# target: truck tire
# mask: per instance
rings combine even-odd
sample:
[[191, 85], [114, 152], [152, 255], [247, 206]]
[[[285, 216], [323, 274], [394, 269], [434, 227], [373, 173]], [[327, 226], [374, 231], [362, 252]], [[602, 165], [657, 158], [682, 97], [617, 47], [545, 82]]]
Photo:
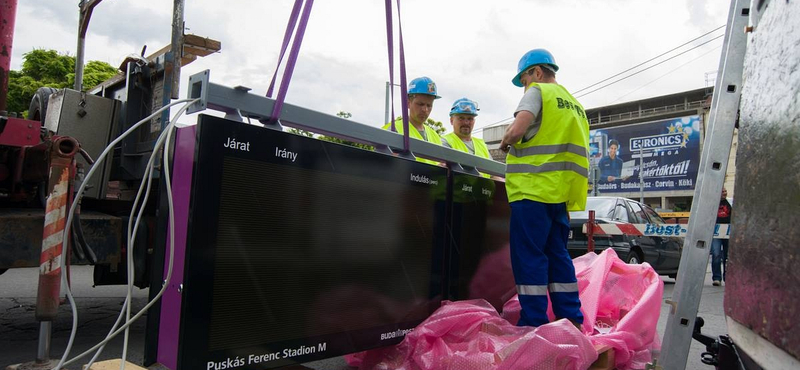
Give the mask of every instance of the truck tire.
[[35, 93], [30, 103], [28, 113], [28, 119], [33, 120], [40, 121], [44, 127], [45, 118], [49, 99], [50, 96], [58, 90], [50, 87], [40, 87]]

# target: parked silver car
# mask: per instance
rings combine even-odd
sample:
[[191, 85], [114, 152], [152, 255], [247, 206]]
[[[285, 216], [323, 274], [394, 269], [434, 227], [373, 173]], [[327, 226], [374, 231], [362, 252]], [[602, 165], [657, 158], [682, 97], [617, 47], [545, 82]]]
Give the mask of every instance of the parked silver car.
[[[580, 212], [570, 212], [570, 236], [568, 244], [568, 250], [572, 258], [582, 255], [587, 252], [588, 242], [587, 236], [582, 231], [583, 226], [588, 220], [588, 210], [594, 210], [597, 223], [636, 224], [663, 224], [667, 223], [651, 207], [634, 200], [618, 197], [587, 197], [587, 210]], [[610, 247], [614, 249], [620, 258], [631, 264], [647, 262], [660, 274], [674, 278], [677, 274], [683, 245], [683, 238], [674, 237], [621, 235], [595, 235], [595, 251], [598, 253]]]

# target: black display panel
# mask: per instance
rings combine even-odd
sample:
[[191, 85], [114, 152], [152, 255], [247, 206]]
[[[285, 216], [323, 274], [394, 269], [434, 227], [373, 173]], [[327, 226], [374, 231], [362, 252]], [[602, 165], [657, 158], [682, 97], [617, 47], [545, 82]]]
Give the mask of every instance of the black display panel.
[[444, 289], [442, 281], [447, 179], [446, 169], [396, 157], [203, 115], [199, 116], [193, 185], [187, 244], [178, 369], [264, 369], [325, 358], [396, 343], [440, 305]]
[[516, 294], [516, 287], [511, 269], [509, 235], [510, 210], [504, 182], [465, 174], [455, 173], [451, 175], [452, 201], [448, 227], [451, 228], [448, 252], [449, 279], [448, 300], [485, 299], [500, 312], [505, 302]]

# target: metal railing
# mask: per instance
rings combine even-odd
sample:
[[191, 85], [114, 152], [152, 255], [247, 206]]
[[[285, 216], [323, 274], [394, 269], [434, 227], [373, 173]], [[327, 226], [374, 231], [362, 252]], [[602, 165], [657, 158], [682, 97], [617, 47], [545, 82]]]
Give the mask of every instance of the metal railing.
[[597, 117], [589, 117], [589, 124], [592, 125], [630, 119], [650, 116], [665, 113], [695, 109], [706, 107], [707, 104], [705, 100], [696, 101], [680, 104], [671, 105], [645, 109], [623, 113]]

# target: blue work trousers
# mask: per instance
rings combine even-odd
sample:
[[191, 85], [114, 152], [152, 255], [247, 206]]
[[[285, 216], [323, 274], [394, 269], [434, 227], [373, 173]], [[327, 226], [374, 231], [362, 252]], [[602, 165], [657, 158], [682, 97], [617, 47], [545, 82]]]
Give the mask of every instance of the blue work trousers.
[[728, 239], [713, 239], [712, 241], [711, 248], [712, 280], [717, 281], [725, 281], [726, 264], [728, 255]]
[[583, 320], [574, 266], [566, 248], [569, 230], [569, 222], [565, 203], [550, 204], [527, 200], [510, 202], [512, 212], [510, 229], [511, 261], [522, 311], [518, 326], [539, 326], [548, 323], [547, 310], [548, 303], [547, 299], [548, 291], [556, 318], [566, 318], [580, 324]]

